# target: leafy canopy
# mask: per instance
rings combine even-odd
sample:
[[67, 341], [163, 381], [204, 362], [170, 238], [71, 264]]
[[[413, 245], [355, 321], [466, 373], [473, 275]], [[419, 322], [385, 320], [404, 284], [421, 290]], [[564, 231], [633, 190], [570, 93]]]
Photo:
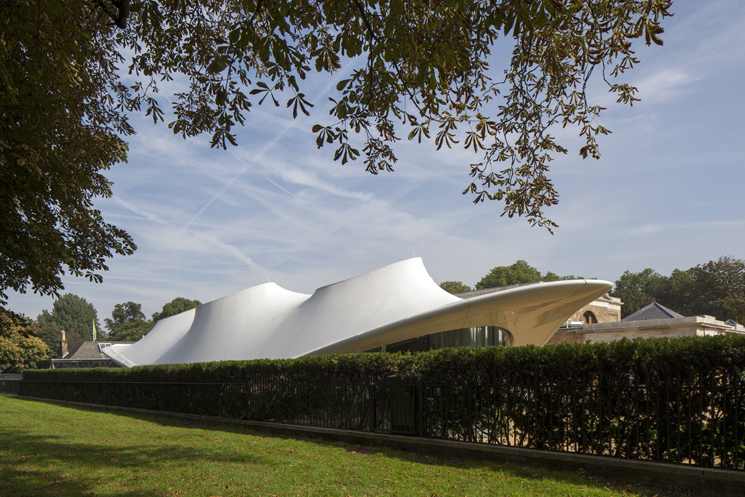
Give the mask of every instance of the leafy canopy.
[[194, 308], [201, 304], [201, 302], [197, 300], [190, 300], [182, 297], [178, 297], [165, 304], [160, 312], [153, 313], [152, 318], [153, 323], [157, 323], [158, 320], [167, 318]]
[[48, 359], [49, 351], [44, 342], [36, 336], [38, 327], [22, 316], [0, 306], [0, 373], [19, 373], [28, 369], [35, 369], [38, 362]]
[[[331, 143], [335, 148], [334, 159], [344, 163], [362, 156], [368, 172], [392, 171], [397, 158], [392, 147], [403, 129], [409, 140], [433, 139], [437, 149], [459, 143], [484, 157], [470, 168], [475, 181], [464, 191], [475, 193], [475, 203], [487, 199], [504, 201], [504, 214], [526, 216], [531, 223], [550, 228], [557, 225], [545, 217], [542, 209], [558, 202], [558, 195], [547, 175], [552, 154], [568, 152], [550, 133], [554, 126], [576, 126], [586, 144], [578, 151], [582, 157], [600, 157], [596, 136], [610, 132], [596, 122], [603, 108], [589, 103], [584, 89], [593, 72], [601, 73], [619, 103], [634, 105], [636, 88], [614, 79], [639, 62], [631, 49], [632, 41], [643, 36], [646, 43], [662, 45], [660, 21], [671, 14], [669, 0], [536, 0], [445, 0], [369, 0], [314, 2], [191, 2], [171, 1], [131, 1], [130, 38], [119, 32], [117, 41], [136, 53], [128, 70], [148, 80], [132, 89], [143, 99], [147, 90], [157, 91], [159, 80], [170, 80], [177, 72], [188, 77], [190, 89], [178, 94], [174, 104], [175, 118], [168, 126], [185, 137], [210, 132], [213, 146], [236, 144], [234, 126], [242, 124], [252, 104], [268, 101], [279, 107], [281, 100], [295, 117], [301, 112], [309, 115], [312, 105], [302, 92], [302, 81], [310, 71], [335, 73], [346, 59], [363, 58], [366, 66], [354, 69], [336, 85], [340, 95], [330, 99], [329, 113], [336, 122], [313, 126], [318, 148]], [[492, 68], [493, 50], [500, 39], [514, 50], [506, 68]], [[148, 100], [148, 111], [156, 121], [164, 117], [156, 100]], [[361, 136], [362, 154], [354, 144], [353, 133]]]
[[109, 332], [110, 333], [115, 332], [118, 326], [129, 322], [133, 322], [141, 320], [145, 320], [145, 316], [141, 310], [141, 304], [129, 301], [125, 303], [116, 304], [112, 312], [112, 319], [106, 318], [104, 321]]
[[201, 304], [198, 300], [190, 300], [182, 297], [178, 297], [163, 305], [161, 312], [152, 313], [152, 320], [147, 320], [141, 310], [141, 304], [130, 301], [116, 305], [112, 311], [112, 318], [105, 319], [106, 326], [109, 331], [108, 340], [115, 341], [135, 341], [139, 340], [149, 333], [158, 321], [191, 309]]
[[[544, 215], [544, 209], [558, 202], [558, 195], [548, 175], [552, 157], [568, 152], [551, 134], [555, 126], [574, 127], [585, 142], [578, 154], [599, 158], [597, 136], [610, 132], [596, 121], [604, 109], [589, 102], [584, 88], [593, 74], [602, 76], [620, 104], [634, 104], [636, 88], [616, 79], [639, 62], [630, 46], [637, 39], [660, 45], [661, 21], [670, 14], [670, 0], [366, 0], [313, 2], [246, 0], [68, 0], [19, 0], [0, 3], [0, 254], [0, 301], [7, 289], [57, 295], [64, 271], [99, 282], [108, 256], [130, 254], [137, 248], [127, 233], [103, 221], [92, 200], [111, 195], [111, 184], [103, 174], [111, 165], [126, 160], [126, 137], [135, 132], [127, 120], [128, 112], [143, 111], [157, 122], [166, 118], [155, 96], [164, 83], [181, 76], [186, 87], [174, 96], [170, 129], [186, 138], [208, 132], [213, 147], [236, 143], [235, 127], [243, 124], [253, 104], [283, 104], [294, 117], [312, 110], [301, 85], [310, 72], [335, 73], [347, 59], [364, 60], [343, 76], [329, 105], [329, 122], [313, 126], [318, 147], [333, 145], [335, 159], [343, 163], [362, 157], [368, 172], [392, 171], [397, 160], [393, 145], [403, 137], [418, 141], [433, 139], [437, 149], [460, 144], [482, 158], [469, 166], [473, 181], [466, 189], [477, 203], [489, 199], [504, 202], [503, 216], [525, 216], [531, 224], [551, 228], [557, 225]], [[513, 49], [507, 67], [493, 67], [499, 43]]]
[[722, 256], [717, 259], [696, 266], [684, 271], [676, 268], [668, 278], [649, 268], [637, 273], [626, 271], [616, 282], [613, 295], [621, 298], [624, 303], [622, 310], [623, 318], [655, 301], [685, 316], [702, 315], [710, 315], [722, 320], [731, 319], [740, 323], [745, 322], [745, 260], [739, 259], [729, 256]]
[[98, 18], [92, 2], [74, 0], [67, 2], [18, 0], [0, 3], [0, 186], [0, 303], [5, 301], [7, 288], [23, 293], [29, 285], [36, 293], [56, 295], [63, 287], [60, 277], [66, 272], [100, 282], [98, 271], [106, 270], [105, 259], [115, 254], [130, 255], [136, 247], [125, 232], [103, 221], [101, 213], [92, 207], [94, 198], [111, 196], [111, 184], [102, 173], [112, 165], [126, 159], [126, 144], [121, 137], [133, 133], [123, 112], [133, 105], [120, 95], [127, 89], [118, 81], [117, 65], [123, 61], [111, 31]]
[[543, 275], [537, 268], [530, 266], [525, 260], [519, 260], [510, 266], [499, 266], [494, 268], [476, 284], [476, 290], [543, 281], [548, 282], [553, 281], [577, 279], [583, 279], [583, 277], [571, 275], [565, 276], [560, 276], [550, 271]]
[[439, 286], [444, 290], [452, 294], [468, 292], [474, 290], [469, 286], [460, 281], [443, 281]]
[[[67, 331], [66, 336], [69, 346], [73, 337], [78, 336], [83, 340], [93, 340], [93, 322], [99, 332], [97, 338], [98, 342], [105, 339], [101, 331], [100, 325], [97, 319], [97, 312], [93, 305], [77, 295], [68, 293], [63, 295], [54, 301], [51, 313], [45, 310], [37, 317], [37, 322], [42, 329], [56, 330], [57, 334], [56, 340], [59, 340], [59, 330]], [[50, 350], [58, 350], [59, 343], [55, 348]]]
[[109, 331], [107, 339], [113, 341], [134, 341], [138, 340], [148, 333], [154, 327], [154, 322], [145, 319], [145, 315], [141, 312], [141, 304], [129, 301], [125, 303], [116, 304], [112, 312], [112, 319], [105, 318], [106, 327]]
[[142, 319], [142, 320], [131, 321], [123, 323], [117, 326], [115, 330], [108, 336], [108, 340], [115, 341], [138, 341], [150, 332], [155, 324], [151, 321]]
[[[583, 277], [573, 275], [561, 276], [549, 271], [543, 276], [540, 271], [523, 260], [519, 260], [510, 266], [496, 266], [475, 285], [475, 289], [478, 290], [542, 281], [546, 282], [577, 279], [583, 279]], [[440, 284], [441, 289], [454, 294], [472, 291], [474, 289], [460, 281], [445, 281]]]

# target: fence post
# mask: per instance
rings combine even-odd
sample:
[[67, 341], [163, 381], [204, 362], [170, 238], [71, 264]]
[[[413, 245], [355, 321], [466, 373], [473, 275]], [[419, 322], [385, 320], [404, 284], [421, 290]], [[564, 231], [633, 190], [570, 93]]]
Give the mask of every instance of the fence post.
[[368, 382], [369, 388], [369, 432], [376, 432], [376, 386], [373, 380], [369, 378]]

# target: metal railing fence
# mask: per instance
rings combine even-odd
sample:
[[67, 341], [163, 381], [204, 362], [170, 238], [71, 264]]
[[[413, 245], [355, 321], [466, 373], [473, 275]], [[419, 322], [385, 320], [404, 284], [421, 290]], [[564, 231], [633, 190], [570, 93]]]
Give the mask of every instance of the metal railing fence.
[[745, 412], [741, 374], [713, 371], [707, 374], [675, 373], [660, 375], [556, 374], [552, 375], [512, 374], [499, 377], [453, 378], [443, 382], [416, 378], [342, 378], [321, 380], [275, 377], [227, 382], [210, 380], [209, 376], [193, 382], [71, 381], [22, 381], [21, 395], [239, 419], [416, 436], [624, 458], [743, 470], [745, 461]]
[[0, 393], [7, 394], [17, 395], [19, 391], [22, 378], [22, 374], [0, 374]]

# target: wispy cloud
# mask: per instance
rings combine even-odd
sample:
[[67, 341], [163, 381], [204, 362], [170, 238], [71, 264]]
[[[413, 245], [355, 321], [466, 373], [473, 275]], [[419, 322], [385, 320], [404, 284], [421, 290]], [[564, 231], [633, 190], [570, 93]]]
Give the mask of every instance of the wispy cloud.
[[[100, 315], [108, 315], [114, 304], [130, 300], [142, 303], [149, 314], [178, 295], [207, 301], [271, 279], [289, 290], [304, 292], [413, 256], [421, 256], [435, 281], [458, 279], [472, 285], [493, 267], [523, 259], [545, 271], [615, 280], [625, 271], [652, 267], [664, 274], [727, 254], [745, 258], [745, 214], [742, 207], [744, 141], [738, 139], [743, 103], [739, 90], [745, 71], [745, 4], [736, 0], [675, 5], [679, 12], [665, 27], [665, 47], [636, 47], [643, 62], [624, 76], [640, 88], [643, 101], [631, 109], [616, 105], [602, 82], [592, 89], [609, 108], [601, 123], [615, 132], [600, 139], [604, 157], [599, 161], [578, 159], [576, 129], [559, 136], [571, 151], [552, 162], [550, 175], [561, 195], [560, 203], [545, 212], [561, 226], [552, 235], [521, 220], [501, 217], [501, 202], [475, 204], [461, 192], [470, 181], [468, 165], [482, 157], [461, 149], [435, 152], [433, 144], [398, 142], [396, 172], [371, 176], [359, 160], [345, 165], [333, 161], [333, 147], [318, 150], [310, 128], [314, 122], [327, 123], [325, 99], [334, 93], [335, 82], [315, 77], [306, 93], [317, 103], [311, 118], [290, 119], [285, 108], [252, 110], [247, 127], [238, 129], [239, 146], [226, 151], [210, 148], [207, 136], [184, 140], [141, 116], [132, 116], [139, 133], [130, 142], [130, 160], [106, 173], [114, 181], [113, 198], [94, 201], [106, 220], [130, 232], [139, 247], [133, 256], [112, 258], [102, 286], [66, 276], [66, 289], [95, 303]], [[9, 307], [32, 316], [51, 305], [51, 299], [13, 295]]]
[[630, 234], [635, 236], [651, 234], [659, 231], [664, 228], [660, 225], [654, 224], [645, 224], [645, 225], [635, 228], [630, 231]]

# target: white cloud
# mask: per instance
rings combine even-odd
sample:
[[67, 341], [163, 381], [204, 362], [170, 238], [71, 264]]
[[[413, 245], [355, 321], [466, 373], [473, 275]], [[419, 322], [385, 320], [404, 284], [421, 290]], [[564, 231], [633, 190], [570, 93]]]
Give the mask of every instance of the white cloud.
[[660, 225], [654, 224], [646, 224], [642, 226], [631, 230], [629, 234], [637, 236], [640, 235], [645, 235], [655, 233], [664, 228]]

